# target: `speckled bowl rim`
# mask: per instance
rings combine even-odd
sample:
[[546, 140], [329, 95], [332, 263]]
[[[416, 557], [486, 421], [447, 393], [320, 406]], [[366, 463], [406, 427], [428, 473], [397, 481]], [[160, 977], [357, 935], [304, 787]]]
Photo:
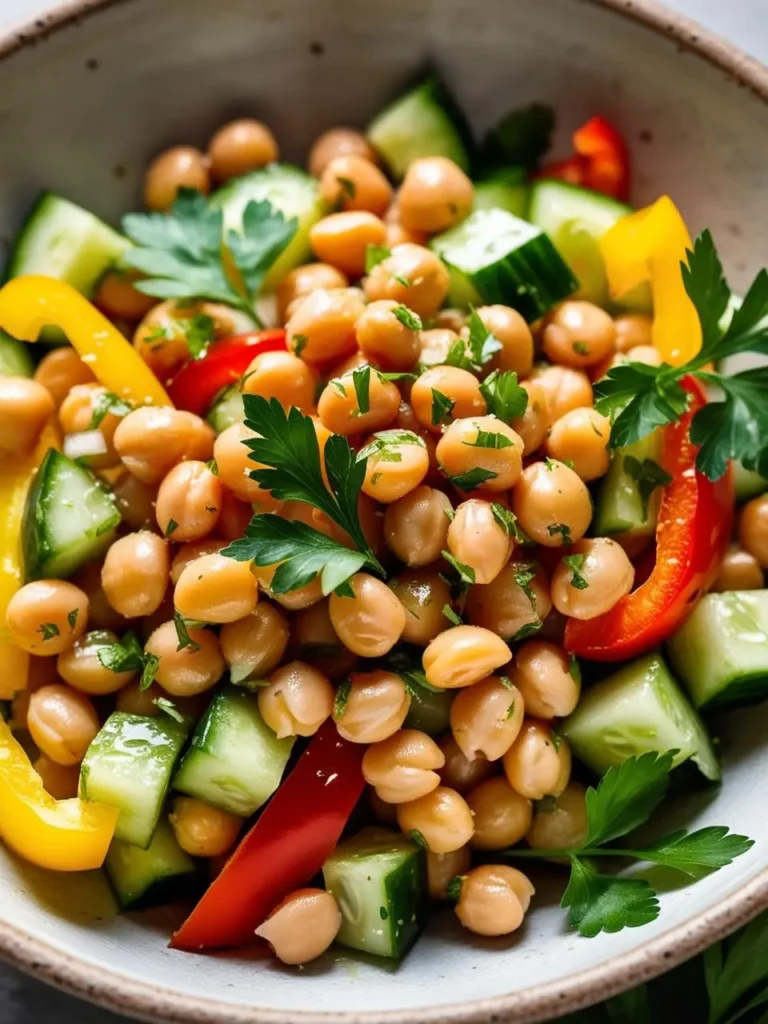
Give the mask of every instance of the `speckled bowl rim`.
[[[7, 923], [0, 922], [0, 956], [18, 968], [62, 990], [118, 1013], [165, 1024], [505, 1024], [532, 1024], [586, 1007], [648, 980], [676, 966], [748, 922], [768, 906], [768, 868], [764, 869], [737, 891], [685, 923], [671, 928], [644, 946], [595, 967], [548, 984], [492, 998], [411, 1010], [331, 1013], [275, 1010], [235, 1005], [218, 1000], [184, 996], [168, 989], [160, 989], [83, 961]], [[649, 0], [574, 0], [618, 13], [659, 34], [707, 61], [757, 98], [768, 103], [768, 68], [696, 23]], [[0, 35], [0, 61], [49, 35], [117, 4], [136, 0], [65, 0], [54, 9]]]

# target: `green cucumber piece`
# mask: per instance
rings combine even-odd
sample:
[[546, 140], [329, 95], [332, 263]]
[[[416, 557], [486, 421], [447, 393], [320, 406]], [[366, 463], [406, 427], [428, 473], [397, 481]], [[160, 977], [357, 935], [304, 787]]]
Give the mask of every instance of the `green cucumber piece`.
[[397, 179], [403, 178], [411, 162], [424, 157], [443, 156], [452, 160], [465, 171], [469, 170], [472, 147], [471, 138], [466, 122], [442, 81], [434, 74], [400, 97], [384, 109], [368, 126], [367, 138], [383, 159], [390, 173]]
[[540, 318], [555, 304], [573, 293], [579, 284], [546, 234], [540, 229], [504, 210], [495, 208], [475, 211], [461, 224], [432, 239], [430, 246], [443, 260], [451, 273], [449, 304], [463, 307], [488, 303], [502, 303], [515, 308], [530, 322]]
[[245, 415], [242, 393], [239, 384], [232, 384], [219, 393], [213, 402], [205, 418], [217, 434], [221, 433], [231, 425], [244, 421]]
[[343, 923], [335, 941], [347, 947], [384, 957], [400, 959], [413, 944], [424, 923], [425, 866], [423, 852], [408, 836], [373, 827], [364, 829], [356, 836], [341, 843], [322, 867], [325, 885], [339, 903]]
[[745, 468], [741, 462], [735, 460], [732, 464], [734, 492], [736, 501], [740, 503], [747, 501], [764, 493], [768, 488], [768, 480], [756, 472]]
[[22, 528], [22, 540], [25, 568], [25, 577], [28, 581], [44, 578], [67, 578], [81, 566], [101, 554], [109, 545], [112, 533], [122, 519], [111, 493], [89, 470], [54, 449], [50, 449], [45, 456], [27, 496]]
[[571, 746], [574, 754], [599, 775], [628, 757], [654, 751], [662, 753], [676, 748], [675, 766], [691, 757], [706, 778], [714, 781], [720, 779], [720, 768], [707, 730], [696, 712], [691, 706], [660, 656], [652, 653], [627, 665], [613, 675], [593, 686], [584, 693], [574, 713], [562, 724], [561, 731]]
[[89, 747], [81, 767], [80, 794], [82, 798], [120, 808], [120, 813], [115, 832], [115, 837], [145, 850], [149, 847], [161, 814], [175, 765], [188, 734], [188, 723], [179, 723], [165, 715], [152, 718], [115, 711], [107, 720]]
[[147, 850], [118, 839], [113, 839], [103, 865], [121, 910], [126, 910], [172, 902], [188, 895], [197, 887], [198, 875], [194, 862], [179, 846], [172, 828], [167, 819], [161, 817]]
[[530, 200], [531, 186], [525, 169], [520, 167], [512, 167], [495, 171], [488, 176], [474, 183], [474, 210], [496, 208], [504, 210], [520, 218], [526, 219]]
[[29, 344], [16, 340], [4, 331], [0, 330], [0, 375], [12, 376], [32, 377], [34, 373], [34, 363]]
[[241, 689], [227, 687], [216, 695], [194, 732], [189, 749], [183, 758], [173, 782], [174, 789], [207, 802], [233, 814], [248, 817], [264, 804], [279, 786], [294, 742], [294, 737], [278, 738], [262, 719], [256, 697]]
[[672, 664], [685, 686], [695, 707], [709, 709], [726, 705], [753, 702], [768, 696], [768, 590], [734, 591], [707, 595], [701, 599], [687, 620], [667, 642], [667, 651]]
[[646, 502], [642, 500], [637, 481], [627, 472], [626, 459], [633, 458], [642, 465], [648, 459], [660, 465], [662, 450], [662, 438], [659, 429], [630, 445], [613, 451], [608, 471], [602, 483], [597, 500], [593, 530], [596, 536], [647, 536], [655, 534], [663, 488], [657, 487], [649, 495]]

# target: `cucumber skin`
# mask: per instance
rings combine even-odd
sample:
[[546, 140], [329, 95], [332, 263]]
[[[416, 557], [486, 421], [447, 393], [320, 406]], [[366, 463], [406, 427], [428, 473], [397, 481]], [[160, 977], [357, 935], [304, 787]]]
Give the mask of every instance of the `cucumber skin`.
[[[244, 406], [238, 384], [233, 384], [220, 393], [214, 400], [205, 418], [218, 435], [234, 423], [243, 422], [245, 417]], [[233, 415], [238, 404], [236, 399], [239, 395], [239, 415]]]
[[113, 840], [107, 853], [104, 866], [106, 874], [121, 910], [137, 909], [169, 903], [191, 895], [199, 888], [200, 879], [195, 863], [179, 846], [172, 828], [167, 820], [161, 817], [149, 846], [146, 850], [119, 839]]
[[500, 208], [522, 219], [528, 219], [527, 215], [530, 203], [531, 185], [526, 179], [524, 170], [520, 168], [520, 176], [507, 172], [501, 172], [475, 182], [473, 210], [482, 209]]
[[647, 517], [643, 518], [643, 509], [636, 482], [624, 471], [625, 458], [632, 456], [642, 462], [647, 458], [660, 463], [662, 451], [662, 437], [658, 429], [635, 443], [613, 451], [608, 471], [600, 486], [593, 526], [594, 534], [598, 536], [647, 536], [655, 534], [662, 492], [661, 487], [655, 489], [650, 496], [647, 505]]
[[34, 375], [34, 362], [28, 343], [16, 340], [4, 331], [0, 330], [0, 374], [11, 376], [19, 376], [30, 378]]

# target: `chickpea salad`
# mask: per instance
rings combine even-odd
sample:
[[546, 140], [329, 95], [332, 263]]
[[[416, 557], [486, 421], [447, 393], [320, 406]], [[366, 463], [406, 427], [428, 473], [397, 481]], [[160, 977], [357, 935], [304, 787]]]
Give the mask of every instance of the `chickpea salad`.
[[708, 231], [692, 241], [680, 212], [666, 195], [641, 211], [630, 208], [631, 153], [618, 129], [598, 115], [574, 131], [571, 155], [548, 159], [554, 112], [543, 104], [511, 112], [478, 144], [442, 83], [433, 75], [385, 108], [363, 132], [341, 126], [321, 133], [304, 169], [283, 162], [270, 128], [249, 118], [223, 125], [204, 152], [182, 144], [159, 155], [145, 172], [145, 211], [125, 215], [119, 231], [61, 195], [43, 193], [17, 233], [0, 298], [0, 840], [23, 859], [57, 872], [104, 869], [121, 910], [185, 899], [187, 913], [170, 944], [191, 952], [266, 943], [285, 965], [315, 960], [333, 944], [396, 960], [408, 952], [432, 913], [454, 911], [464, 928], [480, 936], [510, 936], [535, 909], [535, 872], [560, 872], [568, 925], [586, 937], [654, 921], [661, 903], [646, 877], [613, 873], [618, 857], [670, 866], [694, 881], [748, 852], [754, 843], [721, 825], [639, 841], [630, 836], [674, 789], [717, 784], [721, 770], [715, 742], [721, 710], [768, 696], [768, 368], [741, 369], [733, 356], [768, 353], [768, 274], [762, 269], [743, 298], [731, 293]]

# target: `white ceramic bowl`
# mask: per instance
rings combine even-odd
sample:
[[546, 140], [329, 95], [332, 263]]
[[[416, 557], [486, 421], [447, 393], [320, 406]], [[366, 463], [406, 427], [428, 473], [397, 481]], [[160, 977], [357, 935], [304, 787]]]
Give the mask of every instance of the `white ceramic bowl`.
[[[0, 223], [6, 240], [36, 189], [50, 186], [112, 219], [136, 204], [137, 186], [148, 157], [170, 142], [203, 143], [220, 122], [236, 113], [255, 113], [273, 126], [287, 156], [300, 159], [319, 130], [337, 123], [361, 124], [428, 59], [440, 66], [478, 131], [510, 108], [539, 98], [558, 107], [561, 142], [585, 117], [600, 111], [623, 127], [632, 146], [638, 204], [669, 191], [695, 230], [710, 225], [737, 287], [768, 260], [765, 185], [768, 162], [768, 72], [691, 25], [642, 0], [386, 0], [109, 0], [69, 4], [0, 44]], [[669, 809], [670, 822], [699, 826], [723, 823], [758, 840], [754, 849], [731, 866], [695, 885], [663, 894], [661, 915], [653, 925], [587, 940], [568, 933], [558, 903], [561, 884], [544, 881], [524, 929], [509, 941], [485, 941], [460, 933], [450, 912], [438, 917], [399, 969], [334, 952], [300, 972], [239, 956], [202, 958], [168, 951], [166, 941], [177, 914], [170, 911], [119, 917], [102, 877], [46, 875], [0, 851], [0, 954], [43, 979], [111, 1008], [150, 1019], [198, 1024], [321, 1024], [421, 1024], [541, 1020], [605, 997], [673, 966], [768, 906], [768, 825], [764, 796], [768, 765], [768, 707], [723, 718], [724, 786]]]

